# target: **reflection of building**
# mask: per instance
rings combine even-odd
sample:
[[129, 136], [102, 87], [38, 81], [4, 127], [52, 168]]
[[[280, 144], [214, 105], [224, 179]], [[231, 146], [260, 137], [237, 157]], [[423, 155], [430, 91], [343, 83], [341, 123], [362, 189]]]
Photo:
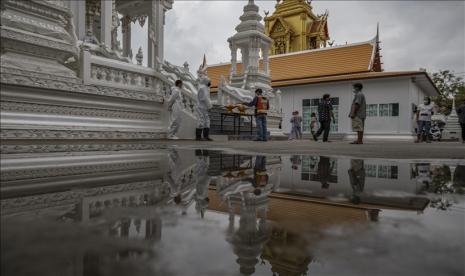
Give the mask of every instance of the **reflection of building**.
[[[239, 197], [231, 196], [228, 198], [230, 211], [229, 209], [230, 223], [228, 236], [228, 241], [232, 244], [234, 252], [237, 256], [237, 262], [240, 266], [240, 272], [244, 275], [252, 275], [255, 271], [255, 266], [258, 262], [258, 258], [262, 251], [263, 245], [268, 238], [266, 217], [267, 205], [268, 200], [266, 195], [256, 196], [249, 192]], [[240, 214], [238, 229], [235, 229], [235, 218], [234, 209]], [[258, 213], [262, 214], [260, 218], [257, 218]]]
[[[335, 200], [339, 202], [352, 198], [354, 193], [354, 189], [351, 185], [349, 170], [352, 168], [350, 159], [318, 157], [312, 156], [302, 156], [302, 167], [298, 170], [294, 170], [291, 163], [286, 163], [287, 159], [283, 159], [282, 172], [280, 186], [275, 192], [281, 193], [302, 195], [318, 200], [330, 201]], [[424, 185], [418, 182], [418, 180], [412, 172], [411, 164], [407, 162], [397, 162], [385, 160], [365, 159], [363, 163], [364, 180], [363, 191], [358, 191], [362, 204], [368, 204], [377, 208], [395, 208], [421, 210], [426, 207], [428, 200], [418, 195], [424, 190]], [[330, 185], [322, 185], [322, 175], [327, 177], [327, 181]], [[355, 185], [357, 190], [361, 185]], [[429, 168], [426, 173], [430, 174]]]
[[[320, 235], [311, 238], [304, 234], [316, 233], [328, 227], [339, 225], [367, 223], [372, 220], [376, 220], [379, 210], [365, 207], [348, 207], [337, 204], [320, 203], [312, 202], [296, 196], [288, 196], [272, 193], [264, 197], [255, 198], [250, 192], [244, 196], [237, 195], [229, 197], [230, 205], [225, 204], [214, 187], [209, 190], [210, 201], [209, 209], [230, 214], [230, 221], [228, 239], [233, 244], [235, 253], [238, 257], [238, 261], [242, 273], [248, 275], [253, 272], [259, 256], [270, 263], [272, 272], [277, 273], [285, 273], [282, 275], [301, 275], [306, 272], [313, 257], [311, 253], [311, 244], [321, 239]], [[234, 228], [234, 221], [235, 215], [240, 215], [239, 228]], [[261, 224], [266, 226], [266, 232]], [[261, 247], [261, 253], [257, 252]]]
[[[258, 196], [254, 194], [252, 185], [245, 189], [237, 189], [228, 193], [223, 192], [231, 185], [241, 183], [240, 179], [234, 182], [235, 172], [228, 172], [217, 176], [216, 185], [209, 188], [209, 209], [229, 214], [228, 242], [232, 243], [242, 275], [251, 275], [255, 270], [260, 258], [264, 261], [268, 261], [271, 266], [271, 272], [283, 275], [301, 275], [306, 272], [313, 257], [311, 253], [311, 246], [312, 242], [316, 243], [320, 236], [310, 238], [302, 233], [316, 233], [330, 226], [359, 223], [366, 223], [377, 219], [378, 209], [362, 207], [349, 207], [338, 204], [320, 203], [309, 201], [303, 196], [294, 195], [290, 196], [275, 192], [279, 187], [279, 183], [270, 189], [266, 189]], [[280, 177], [269, 177], [274, 181], [282, 180], [281, 169], [281, 163], [272, 158], [266, 157], [266, 169], [271, 175], [276, 174]], [[250, 168], [246, 171], [246, 176], [242, 175], [242, 179], [253, 176], [254, 170]], [[235, 224], [235, 215], [239, 215], [239, 226]]]

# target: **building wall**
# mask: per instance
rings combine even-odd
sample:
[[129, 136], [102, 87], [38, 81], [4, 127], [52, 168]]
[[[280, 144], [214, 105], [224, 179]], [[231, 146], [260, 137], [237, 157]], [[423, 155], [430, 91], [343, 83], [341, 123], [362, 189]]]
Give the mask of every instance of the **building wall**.
[[[367, 80], [360, 81], [364, 86], [364, 93], [366, 98], [367, 104], [382, 104], [399, 103], [399, 116], [383, 116], [367, 117], [366, 122], [366, 134], [379, 135], [399, 135], [408, 136], [412, 134], [413, 117], [412, 108], [412, 103], [417, 104], [422, 100], [425, 94], [409, 77], [399, 77], [395, 78], [390, 78]], [[339, 119], [338, 133], [345, 134], [352, 134], [350, 117], [348, 117], [353, 97], [352, 86], [355, 81], [339, 82], [284, 87], [278, 88], [282, 91], [283, 115], [283, 131], [288, 134], [291, 127], [289, 121], [292, 115], [292, 111], [297, 110], [301, 115], [303, 110], [302, 103], [304, 99], [322, 98], [323, 94], [328, 93], [333, 97], [339, 97]]]

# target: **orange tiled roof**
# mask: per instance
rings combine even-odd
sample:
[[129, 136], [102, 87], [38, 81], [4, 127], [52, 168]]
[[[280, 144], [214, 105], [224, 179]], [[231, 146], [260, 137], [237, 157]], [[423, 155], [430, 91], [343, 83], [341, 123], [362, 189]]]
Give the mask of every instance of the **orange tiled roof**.
[[342, 81], [356, 80], [363, 79], [370, 79], [388, 77], [396, 77], [416, 75], [422, 75], [427, 73], [420, 71], [393, 71], [389, 72], [367, 72], [351, 74], [335, 75], [334, 76], [320, 77], [309, 78], [293, 80], [286, 80], [273, 82], [273, 87], [280, 87], [284, 86], [297, 85], [308, 84], [329, 82]]
[[[336, 75], [367, 72], [372, 70], [372, 63], [375, 44], [372, 40], [368, 42], [343, 46], [304, 51], [289, 54], [270, 56], [270, 67], [272, 78], [272, 85], [279, 81], [286, 81]], [[230, 69], [230, 63], [215, 65], [208, 67], [208, 74], [212, 83], [212, 91], [216, 91], [222, 74], [226, 79], [229, 75]], [[238, 63], [238, 70], [241, 70], [241, 63]]]

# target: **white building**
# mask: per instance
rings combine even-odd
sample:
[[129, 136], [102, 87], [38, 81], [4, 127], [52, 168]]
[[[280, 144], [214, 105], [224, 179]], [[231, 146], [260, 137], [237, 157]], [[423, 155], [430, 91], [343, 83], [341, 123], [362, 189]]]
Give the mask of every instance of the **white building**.
[[291, 127], [289, 121], [293, 111], [297, 110], [304, 118], [304, 124], [303, 129], [304, 133], [310, 133], [309, 125], [311, 112], [318, 114], [318, 102], [326, 92], [331, 95], [336, 121], [331, 128], [333, 134], [338, 134], [347, 140], [353, 135], [349, 115], [353, 97], [352, 84], [356, 82], [362, 83], [364, 87], [363, 92], [366, 98], [367, 108], [367, 115], [365, 129], [365, 138], [382, 139], [394, 139], [413, 140], [415, 124], [414, 117], [415, 106], [423, 102], [424, 96], [436, 96], [436, 90], [428, 75], [424, 72], [409, 71], [411, 72], [374, 72], [344, 76], [331, 77], [332, 81], [316, 80], [310, 83], [301, 85], [283, 86], [279, 88], [282, 92], [283, 98], [283, 132], [288, 133]]

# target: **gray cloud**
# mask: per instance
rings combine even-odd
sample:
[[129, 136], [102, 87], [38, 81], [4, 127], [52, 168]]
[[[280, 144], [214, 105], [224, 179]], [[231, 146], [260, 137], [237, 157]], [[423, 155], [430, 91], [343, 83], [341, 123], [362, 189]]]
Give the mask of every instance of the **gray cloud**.
[[[329, 29], [331, 37], [338, 44], [352, 43], [370, 40], [376, 35], [376, 23], [380, 22], [380, 36], [384, 66], [385, 70], [416, 70], [421, 67], [434, 71], [441, 69], [451, 69], [457, 72], [465, 72], [465, 3], [461, 1], [313, 1], [312, 5], [315, 13], [323, 13], [327, 8], [329, 12]], [[193, 73], [199, 65], [205, 52], [209, 64], [230, 61], [230, 53], [226, 39], [234, 34], [243, 8], [247, 1], [175, 1], [173, 9], [167, 13], [165, 31], [165, 58], [172, 63], [180, 65], [187, 60]], [[263, 10], [274, 11], [275, 1], [256, 1], [263, 16]]]

